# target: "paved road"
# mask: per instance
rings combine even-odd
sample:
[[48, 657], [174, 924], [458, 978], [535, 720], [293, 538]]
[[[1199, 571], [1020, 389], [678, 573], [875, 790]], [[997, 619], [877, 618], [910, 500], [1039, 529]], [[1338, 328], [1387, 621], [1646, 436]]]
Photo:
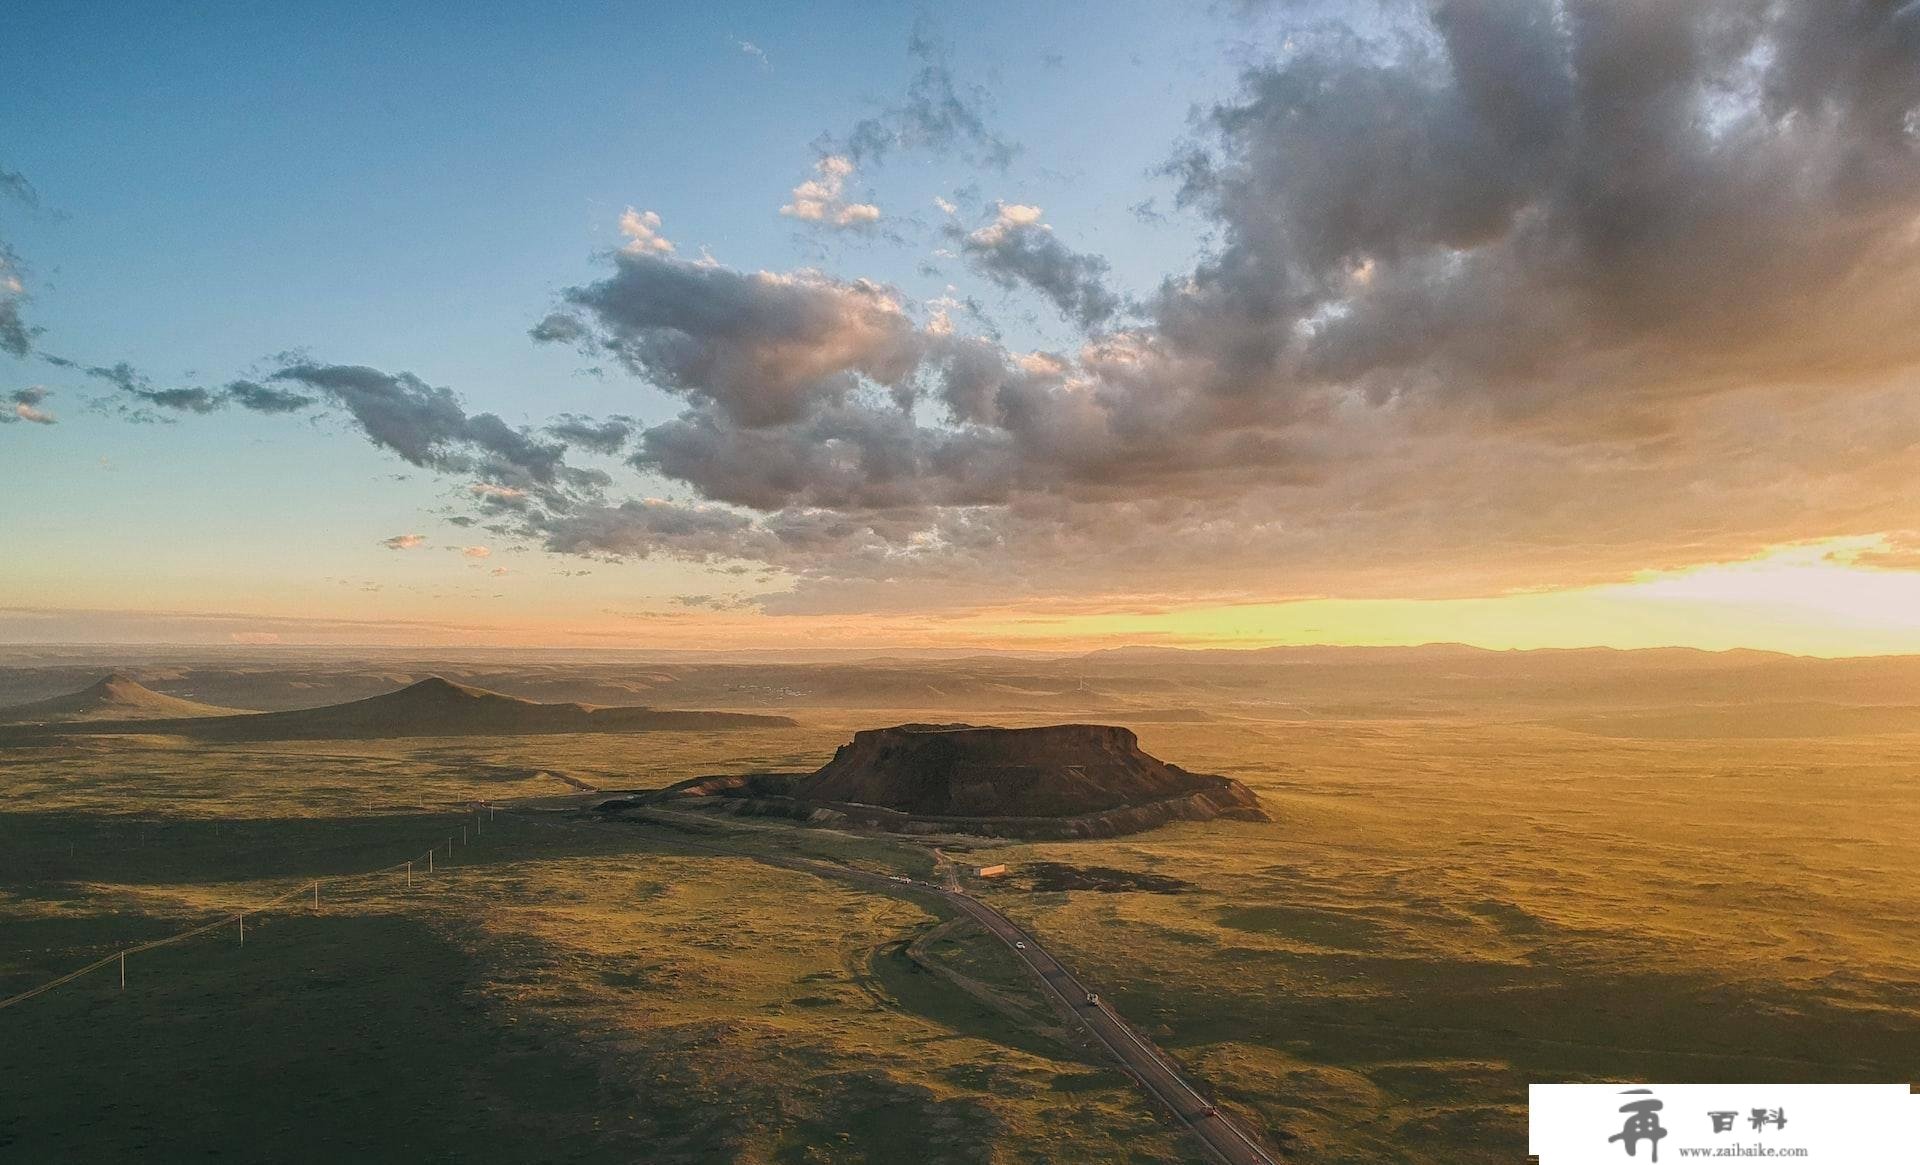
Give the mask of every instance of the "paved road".
[[1178, 1073], [1169, 1057], [1120, 1018], [1103, 998], [1096, 1006], [1085, 1003], [1090, 989], [1061, 965], [1044, 947], [994, 908], [962, 892], [939, 890], [942, 895], [1015, 951], [1049, 990], [1071, 1007], [1079, 1020], [1132, 1074], [1142, 1087], [1171, 1109], [1218, 1158], [1237, 1165], [1275, 1165], [1274, 1158], [1230, 1118], [1213, 1110], [1211, 1103]]
[[1034, 938], [993, 907], [959, 889], [923, 882], [914, 882], [828, 862], [752, 852], [676, 837], [676, 844], [841, 880], [893, 895], [941, 898], [977, 921], [1027, 965], [1048, 992], [1127, 1069], [1140, 1086], [1178, 1116], [1215, 1158], [1233, 1165], [1278, 1165], [1277, 1160], [1228, 1117], [1211, 1109], [1213, 1105], [1182, 1076], [1166, 1054], [1124, 1022], [1103, 998], [1094, 1006], [1087, 1003], [1090, 987], [1070, 973]]

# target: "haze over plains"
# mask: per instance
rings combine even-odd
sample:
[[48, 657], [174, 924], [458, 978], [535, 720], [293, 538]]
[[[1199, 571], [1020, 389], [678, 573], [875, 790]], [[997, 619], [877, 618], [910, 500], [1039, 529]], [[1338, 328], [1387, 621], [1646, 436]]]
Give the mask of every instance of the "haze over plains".
[[806, 12], [755, 6], [679, 14], [623, 9], [465, 21], [427, 9], [342, 19], [282, 12], [30, 8], [1, 16], [0, 479], [7, 491], [0, 641], [1078, 649], [1111, 644], [1423, 643], [1755, 647], [1826, 656], [1920, 651], [1920, 275], [1920, 8], [1890, 4], [1449, 2], [1291, 3]]

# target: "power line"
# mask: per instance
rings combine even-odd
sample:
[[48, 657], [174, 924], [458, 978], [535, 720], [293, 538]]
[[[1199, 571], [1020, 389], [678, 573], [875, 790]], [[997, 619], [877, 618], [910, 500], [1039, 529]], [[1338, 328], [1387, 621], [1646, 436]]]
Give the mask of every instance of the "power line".
[[[259, 914], [297, 897], [311, 894], [316, 912], [320, 905], [319, 892], [322, 881], [335, 883], [352, 882], [403, 872], [408, 888], [412, 883], [412, 865], [423, 858], [430, 859], [441, 843], [437, 843], [430, 851], [379, 869], [329, 878], [304, 881], [279, 895], [255, 906], [225, 913], [206, 923], [175, 934], [118, 949], [94, 961], [39, 985], [0, 1000], [0, 1010], [25, 1002], [115, 963], [119, 964], [121, 989], [126, 987], [126, 957], [184, 942], [230, 924], [239, 926], [240, 944], [244, 945], [245, 919], [248, 914]], [[424, 805], [413, 805], [431, 813], [449, 812], [444, 808], [437, 809]], [[485, 802], [460, 808], [492, 808]], [[452, 841], [450, 837], [447, 842], [448, 856], [452, 857]]]

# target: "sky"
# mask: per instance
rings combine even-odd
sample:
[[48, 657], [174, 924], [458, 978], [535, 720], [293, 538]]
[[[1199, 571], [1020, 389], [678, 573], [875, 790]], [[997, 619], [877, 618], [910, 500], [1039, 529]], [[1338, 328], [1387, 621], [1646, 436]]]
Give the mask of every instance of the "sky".
[[1920, 4], [1778, 0], [1391, 0], [1019, 5], [71, 5], [25, 1], [0, 15], [0, 642], [389, 643], [648, 647], [1028, 647], [1467, 642], [1493, 647], [1686, 645], [1836, 655], [1920, 650]]

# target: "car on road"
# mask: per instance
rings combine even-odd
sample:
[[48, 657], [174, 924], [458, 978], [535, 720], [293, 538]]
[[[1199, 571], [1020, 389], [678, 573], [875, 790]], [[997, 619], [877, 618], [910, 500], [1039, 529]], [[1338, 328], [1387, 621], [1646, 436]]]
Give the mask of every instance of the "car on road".
[[1097, 993], [1089, 992], [1086, 997], [1086, 1001], [1089, 1006], [1099, 1006], [1099, 998]]
[[1026, 950], [1026, 945], [1024, 941], [1016, 941], [1015, 946], [1017, 950]]

